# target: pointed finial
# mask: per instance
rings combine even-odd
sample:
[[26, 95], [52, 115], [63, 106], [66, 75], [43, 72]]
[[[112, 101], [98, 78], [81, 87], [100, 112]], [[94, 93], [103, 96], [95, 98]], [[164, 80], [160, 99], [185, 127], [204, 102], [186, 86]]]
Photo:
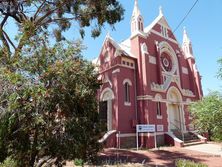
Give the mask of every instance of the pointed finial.
[[135, 0], [135, 5], [139, 6], [138, 5], [138, 0]]
[[185, 25], [183, 28], [184, 30], [184, 34], [187, 34]]
[[140, 15], [140, 12], [138, 4], [138, 0], [135, 0], [134, 5], [133, 15], [136, 16]]
[[190, 42], [190, 40], [187, 33], [186, 28], [187, 27], [183, 27], [184, 31], [183, 32], [183, 42], [191, 43]]
[[107, 32], [107, 37], [110, 37], [110, 31]]
[[163, 15], [162, 6], [159, 6], [159, 15], [163, 16], [161, 15]]
[[110, 31], [108, 31], [106, 35], [106, 38], [111, 38]]

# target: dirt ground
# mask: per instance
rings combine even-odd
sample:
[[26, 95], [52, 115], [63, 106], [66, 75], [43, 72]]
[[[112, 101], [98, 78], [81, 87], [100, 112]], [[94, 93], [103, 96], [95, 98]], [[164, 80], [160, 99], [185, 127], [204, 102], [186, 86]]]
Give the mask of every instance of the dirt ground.
[[[137, 167], [141, 166], [154, 167], [163, 167], [161, 166], [174, 167], [175, 165], [175, 160], [178, 159], [188, 159], [197, 162], [201, 163], [206, 164], [210, 167], [222, 167], [222, 159], [221, 155], [208, 154], [206, 153], [190, 150], [184, 148], [168, 147], [163, 147], [163, 148], [151, 150], [138, 150], [140, 151], [132, 150], [128, 150], [106, 149], [101, 152], [99, 156], [99, 158], [103, 165], [100, 166], [120, 166], [131, 167], [135, 166]], [[66, 167], [73, 167], [73, 163], [69, 163]], [[111, 165], [106, 165], [109, 164]]]

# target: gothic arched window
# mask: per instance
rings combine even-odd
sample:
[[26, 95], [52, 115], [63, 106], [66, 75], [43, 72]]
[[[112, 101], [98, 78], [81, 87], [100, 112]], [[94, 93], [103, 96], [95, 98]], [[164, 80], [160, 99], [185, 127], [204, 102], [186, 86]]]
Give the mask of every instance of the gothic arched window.
[[127, 81], [124, 85], [124, 101], [129, 103], [130, 101], [130, 86], [128, 82]]

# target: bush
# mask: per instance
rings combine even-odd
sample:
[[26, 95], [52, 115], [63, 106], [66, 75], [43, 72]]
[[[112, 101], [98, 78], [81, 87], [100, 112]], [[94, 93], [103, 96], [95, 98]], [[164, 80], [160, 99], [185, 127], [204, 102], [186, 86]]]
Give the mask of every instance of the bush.
[[81, 159], [75, 159], [74, 161], [74, 165], [77, 166], [83, 166], [84, 165], [84, 161]]
[[175, 165], [176, 163], [176, 167], [209, 167], [207, 165], [199, 163], [195, 163], [194, 161], [182, 159], [178, 159], [178, 161], [177, 159]]
[[17, 167], [17, 162], [10, 157], [8, 157], [8, 159], [7, 157], [3, 163], [0, 163], [0, 167]]

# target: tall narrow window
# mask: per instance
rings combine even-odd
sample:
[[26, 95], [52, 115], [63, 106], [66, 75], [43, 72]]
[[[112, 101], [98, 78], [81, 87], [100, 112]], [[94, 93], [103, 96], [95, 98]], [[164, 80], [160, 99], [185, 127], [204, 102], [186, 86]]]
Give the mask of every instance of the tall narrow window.
[[128, 82], [127, 81], [124, 85], [124, 98], [125, 102], [131, 103], [130, 102], [130, 86]]
[[168, 38], [168, 31], [166, 27], [162, 26], [161, 27], [161, 31], [162, 35], [166, 38]]
[[161, 107], [161, 102], [157, 102], [157, 117], [161, 117], [162, 116]]

